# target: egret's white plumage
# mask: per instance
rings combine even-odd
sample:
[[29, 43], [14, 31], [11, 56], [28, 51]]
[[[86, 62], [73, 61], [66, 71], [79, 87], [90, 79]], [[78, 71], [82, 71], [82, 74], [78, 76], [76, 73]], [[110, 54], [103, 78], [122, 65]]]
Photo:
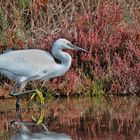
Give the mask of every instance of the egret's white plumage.
[[[40, 74], [43, 75], [41, 76], [49, 74], [54, 68], [55, 66], [56, 70], [59, 66], [55, 61], [53, 57], [47, 52], [42, 50], [32, 49], [28, 49], [30, 50], [22, 50], [12, 51], [5, 53], [1, 55], [0, 56], [0, 72], [2, 69], [2, 73], [4, 73], [9, 79], [14, 80], [20, 82], [20, 78], [21, 80], [24, 76], [28, 81], [28, 79], [33, 78], [32, 81], [35, 78], [39, 80], [41, 80], [41, 77], [39, 77]], [[10, 75], [7, 74], [10, 73]], [[49, 64], [49, 68], [48, 66]]]
[[[50, 79], [51, 78], [63, 75], [68, 71], [71, 65], [71, 56], [67, 53], [62, 51], [62, 49], [72, 49], [85, 51], [87, 51], [83, 49], [73, 45], [68, 40], [61, 38], [54, 42], [52, 49], [52, 55], [49, 53], [45, 51], [37, 49], [18, 50], [14, 51], [7, 51], [7, 52], [0, 55], [0, 72], [7, 76], [10, 79], [16, 81], [16, 85], [13, 90], [12, 89], [11, 95], [21, 95], [22, 92], [25, 86], [28, 81], [38, 80], [45, 81]], [[15, 89], [18, 85], [20, 89], [20, 93], [15, 94]], [[57, 59], [62, 63], [56, 63], [55, 59]], [[17, 99], [17, 107], [19, 101]]]

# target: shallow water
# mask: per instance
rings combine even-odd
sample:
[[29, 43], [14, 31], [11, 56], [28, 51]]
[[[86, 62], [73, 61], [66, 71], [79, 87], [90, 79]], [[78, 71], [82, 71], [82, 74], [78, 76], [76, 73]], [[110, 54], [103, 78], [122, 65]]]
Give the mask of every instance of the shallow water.
[[[14, 137], [14, 140], [20, 140], [16, 136], [21, 137], [24, 139], [19, 131], [22, 127], [18, 125], [14, 128], [12, 127], [11, 122], [26, 122], [25, 125], [27, 129], [30, 133], [29, 137], [30, 140], [37, 135], [41, 136], [40, 140], [52, 140], [60, 138], [61, 140], [65, 140], [70, 137], [74, 140], [140, 140], [140, 97], [118, 97], [96, 98], [83, 98], [72, 98], [58, 99], [54, 99], [46, 103], [45, 107], [38, 108], [37, 106], [29, 107], [26, 102], [27, 101], [22, 101], [22, 107], [20, 111], [16, 112], [14, 104], [15, 100], [0, 100], [0, 117], [1, 121], [0, 126], [0, 140], [8, 140]], [[33, 120], [33, 116], [37, 119], [35, 121], [43, 119], [43, 123], [38, 125], [32, 125]], [[43, 135], [47, 128], [50, 135]], [[50, 136], [50, 139], [46, 138]]]

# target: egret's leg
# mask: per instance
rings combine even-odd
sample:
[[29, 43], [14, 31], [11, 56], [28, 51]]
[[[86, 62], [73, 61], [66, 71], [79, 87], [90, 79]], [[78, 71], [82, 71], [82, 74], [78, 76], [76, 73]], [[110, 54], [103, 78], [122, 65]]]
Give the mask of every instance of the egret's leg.
[[[22, 92], [27, 82], [23, 82], [21, 83], [17, 82], [14, 86], [14, 87], [11, 92], [10, 95], [12, 96], [16, 96], [16, 109], [19, 109], [20, 105], [19, 103], [20, 99], [20, 96], [18, 95], [22, 95], [23, 92]], [[20, 90], [17, 94], [16, 92], [17, 91], [15, 91], [18, 86]]]
[[[13, 89], [10, 94], [10, 95], [15, 96], [16, 96], [16, 108], [18, 112], [20, 106], [19, 101], [20, 103], [20, 96], [26, 94], [30, 93], [34, 93], [34, 92], [38, 94], [36, 95], [38, 95], [41, 101], [41, 105], [42, 104], [44, 103], [44, 99], [41, 92], [37, 90], [31, 90], [23, 92], [23, 90], [27, 82], [28, 81], [23, 81], [19, 83], [16, 83]], [[16, 89], [18, 86], [20, 91], [18, 92], [16, 92]], [[33, 99], [34, 97], [36, 94], [35, 94], [32, 96]]]
[[28, 90], [30, 91], [20, 92], [12, 94], [12, 96], [18, 96], [30, 93], [33, 93], [37, 91], [35, 90]]
[[[19, 89], [20, 87], [20, 92], [18, 93], [22, 93], [23, 90], [26, 84], [26, 82], [22, 82], [21, 84], [20, 82]], [[20, 96], [16, 96], [16, 108], [18, 109], [20, 106], [20, 102], [19, 104], [20, 100]]]
[[13, 88], [10, 94], [12, 96], [14, 96], [15, 92], [15, 89], [20, 85], [17, 81]]
[[19, 104], [20, 100], [20, 97], [18, 96], [16, 96], [16, 106], [17, 112], [20, 107], [20, 102]]
[[[19, 83], [15, 85], [10, 94], [12, 96], [17, 96], [30, 93], [35, 92], [37, 91], [35, 90], [31, 90], [23, 92], [22, 92], [26, 84], [26, 82], [24, 86], [23, 85], [22, 87]], [[21, 86], [20, 90], [20, 92], [15, 92], [15, 89], [20, 86]]]

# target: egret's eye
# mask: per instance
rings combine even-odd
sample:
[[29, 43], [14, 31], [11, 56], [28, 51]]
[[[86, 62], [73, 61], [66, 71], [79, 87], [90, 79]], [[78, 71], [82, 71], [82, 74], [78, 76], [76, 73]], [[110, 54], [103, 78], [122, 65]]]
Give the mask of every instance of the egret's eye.
[[68, 46], [72, 47], [73, 45], [71, 43], [67, 43]]
[[70, 43], [67, 43], [68, 46], [70, 46]]

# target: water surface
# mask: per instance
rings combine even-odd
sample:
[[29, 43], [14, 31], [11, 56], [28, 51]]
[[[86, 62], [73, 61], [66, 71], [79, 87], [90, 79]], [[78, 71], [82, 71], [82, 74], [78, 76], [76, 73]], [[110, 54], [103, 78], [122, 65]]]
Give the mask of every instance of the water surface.
[[31, 134], [41, 133], [45, 131], [44, 124], [48, 130], [53, 133], [60, 134], [65, 134], [69, 136], [74, 140], [140, 140], [140, 97], [108, 97], [106, 98], [99, 98], [101, 99], [93, 98], [72, 98], [58, 99], [54, 99], [46, 103], [46, 105], [40, 109], [36, 106], [30, 107], [27, 105], [26, 101], [22, 101], [22, 107], [20, 112], [16, 112], [14, 102], [15, 104], [15, 100], [0, 100], [0, 121], [1, 119], [0, 128], [0, 140], [8, 140], [15, 135], [17, 135], [20, 128], [18, 125], [16, 129], [11, 126], [11, 122], [15, 121], [18, 122], [25, 122], [29, 124], [33, 122], [33, 115], [36, 119], [40, 119], [40, 115], [43, 119], [43, 124], [35, 125], [26, 125]]

